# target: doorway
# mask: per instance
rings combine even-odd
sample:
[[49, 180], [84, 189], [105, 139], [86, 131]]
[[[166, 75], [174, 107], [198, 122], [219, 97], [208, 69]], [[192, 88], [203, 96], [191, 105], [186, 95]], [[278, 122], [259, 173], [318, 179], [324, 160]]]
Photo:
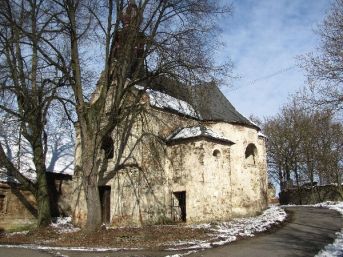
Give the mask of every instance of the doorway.
[[101, 212], [102, 222], [106, 224], [110, 223], [110, 199], [111, 187], [109, 186], [100, 186], [99, 188], [99, 192], [101, 208]]
[[176, 222], [186, 222], [186, 191], [181, 191], [179, 192], [173, 192], [172, 197], [172, 220]]

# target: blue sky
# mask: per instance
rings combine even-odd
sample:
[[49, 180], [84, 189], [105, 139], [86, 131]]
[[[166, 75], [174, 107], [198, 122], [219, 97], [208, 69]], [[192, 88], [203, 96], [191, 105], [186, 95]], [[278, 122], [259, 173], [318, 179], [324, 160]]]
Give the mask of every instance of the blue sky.
[[234, 10], [232, 16], [225, 18], [222, 23], [224, 28], [222, 39], [225, 43], [225, 47], [220, 52], [220, 56], [229, 56], [234, 64], [234, 74], [240, 78], [233, 80], [231, 87], [221, 87], [224, 94], [243, 115], [248, 116], [252, 114], [260, 118], [275, 115], [283, 104], [287, 103], [289, 94], [293, 94], [305, 85], [306, 79], [301, 69], [297, 67], [297, 56], [316, 50], [320, 39], [314, 32], [318, 24], [323, 20], [332, 0], [232, 0]]

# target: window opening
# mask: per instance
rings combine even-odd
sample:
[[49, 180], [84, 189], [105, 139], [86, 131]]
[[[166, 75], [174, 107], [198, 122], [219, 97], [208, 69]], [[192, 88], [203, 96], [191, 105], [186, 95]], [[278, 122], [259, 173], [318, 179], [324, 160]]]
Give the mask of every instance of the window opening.
[[103, 139], [101, 148], [105, 151], [105, 158], [108, 159], [112, 159], [114, 155], [114, 143], [111, 137], [109, 136], [105, 136]]
[[217, 158], [218, 158], [222, 155], [221, 154], [220, 150], [216, 149], [213, 151], [213, 156]]
[[251, 165], [255, 165], [256, 163], [257, 149], [255, 145], [251, 143], [251, 144], [248, 145], [245, 151], [245, 155], [246, 163]]

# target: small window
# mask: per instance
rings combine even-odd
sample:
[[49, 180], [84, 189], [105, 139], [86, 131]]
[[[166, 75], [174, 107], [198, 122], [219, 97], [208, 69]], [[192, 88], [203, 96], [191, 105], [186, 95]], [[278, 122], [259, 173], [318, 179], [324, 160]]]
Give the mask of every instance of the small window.
[[251, 144], [248, 145], [245, 151], [245, 159], [247, 164], [251, 165], [255, 165], [256, 163], [257, 149], [255, 145], [251, 143]]
[[213, 156], [217, 158], [219, 158], [221, 156], [221, 152], [217, 149], [216, 148], [213, 152]]
[[105, 158], [108, 159], [112, 159], [114, 155], [114, 143], [111, 137], [109, 136], [105, 136], [103, 139], [101, 148], [105, 151]]

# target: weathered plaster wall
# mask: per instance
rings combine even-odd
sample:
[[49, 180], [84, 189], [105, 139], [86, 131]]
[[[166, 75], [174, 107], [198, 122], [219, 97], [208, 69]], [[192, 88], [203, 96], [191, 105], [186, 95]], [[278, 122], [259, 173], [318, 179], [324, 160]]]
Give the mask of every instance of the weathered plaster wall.
[[[258, 136], [256, 129], [243, 126], [224, 123], [207, 123], [206, 125], [235, 143], [231, 146], [204, 139], [190, 140], [164, 147], [164, 156], [155, 156], [147, 150], [152, 148], [147, 141], [139, 147], [136, 153], [139, 157], [134, 157], [141, 160], [143, 169], [134, 171], [124, 171], [118, 174], [111, 184], [113, 189], [112, 193], [111, 212], [113, 223], [117, 224], [142, 223], [142, 224], [159, 222], [164, 219], [173, 219], [172, 211], [173, 197], [173, 192], [186, 192], [186, 202], [187, 222], [192, 223], [214, 220], [223, 220], [238, 216], [254, 215], [262, 211], [267, 206], [267, 186], [266, 161], [264, 139]], [[197, 121], [181, 118], [177, 115], [153, 109], [148, 124], [141, 125], [145, 129], [163, 138], [171, 134], [176, 128], [197, 125]], [[257, 150], [254, 164], [249, 164], [245, 157], [245, 149], [250, 144], [254, 144]], [[157, 159], [161, 162], [159, 167], [152, 165]], [[214, 154], [216, 149], [219, 153]]]
[[[224, 220], [239, 216], [255, 215], [263, 210], [267, 204], [267, 182], [265, 145], [264, 138], [259, 137], [255, 128], [221, 122], [201, 123], [235, 143], [231, 146], [206, 139], [189, 140], [167, 146], [161, 139], [165, 139], [178, 128], [199, 125], [199, 121], [147, 106], [147, 111], [143, 118], [135, 123], [127, 147], [121, 160], [126, 159], [126, 168], [117, 173], [106, 185], [111, 186], [111, 224], [116, 225], [135, 225], [167, 222], [174, 218], [173, 209], [175, 192], [186, 192], [186, 206], [187, 222], [192, 223], [214, 220]], [[74, 193], [80, 200], [74, 216], [79, 221], [85, 221], [86, 210], [82, 192]], [[253, 162], [245, 158], [245, 152], [248, 144], [254, 144], [256, 148], [256, 154]], [[108, 161], [106, 173], [112, 173], [116, 152], [113, 159]], [[81, 188], [80, 183], [76, 182], [74, 189]], [[79, 148], [76, 148], [76, 161], [78, 161]], [[116, 130], [112, 135], [115, 143]], [[214, 150], [219, 150], [214, 155]], [[114, 149], [118, 149], [117, 144]]]
[[[205, 139], [200, 139], [171, 146], [169, 150], [170, 160], [168, 171], [170, 181], [171, 189], [170, 193], [184, 191], [186, 192], [186, 209], [187, 217], [186, 221], [190, 223], [201, 222], [213, 220], [225, 220], [231, 218], [231, 185], [230, 150], [230, 146], [215, 143]], [[213, 155], [214, 150], [218, 150], [217, 156]]]
[[146, 174], [146, 172], [141, 170], [122, 170], [113, 180], [111, 184], [111, 223], [114, 225], [137, 225], [163, 223], [168, 222], [168, 214], [166, 213], [169, 202], [166, 184], [167, 182], [165, 177], [159, 175], [150, 170], [150, 174]]
[[[256, 129], [250, 128], [245, 126], [222, 123], [212, 123], [207, 125], [214, 130], [221, 133], [235, 143], [231, 148], [231, 158], [232, 204], [232, 216], [240, 216], [253, 215], [259, 212], [267, 206], [267, 176], [266, 153], [264, 138], [258, 136]], [[254, 164], [249, 163], [245, 156], [246, 147], [250, 144], [255, 144], [257, 151]]]
[[[171, 215], [170, 211], [171, 199], [170, 184], [166, 163], [169, 157], [166, 144], [160, 139], [166, 137], [172, 133], [175, 129], [181, 126], [186, 126], [190, 124], [195, 124], [196, 121], [183, 118], [178, 115], [153, 109], [147, 109], [149, 114], [144, 116], [144, 119], [137, 121], [132, 131], [132, 136], [129, 141], [129, 146], [123, 155], [123, 159], [129, 157], [126, 165], [134, 167], [122, 170], [108, 183], [111, 187], [111, 223], [114, 225], [134, 225], [164, 223], [170, 222]], [[109, 164], [109, 172], [110, 172], [112, 164]], [[132, 145], [136, 145], [133, 151]]]

